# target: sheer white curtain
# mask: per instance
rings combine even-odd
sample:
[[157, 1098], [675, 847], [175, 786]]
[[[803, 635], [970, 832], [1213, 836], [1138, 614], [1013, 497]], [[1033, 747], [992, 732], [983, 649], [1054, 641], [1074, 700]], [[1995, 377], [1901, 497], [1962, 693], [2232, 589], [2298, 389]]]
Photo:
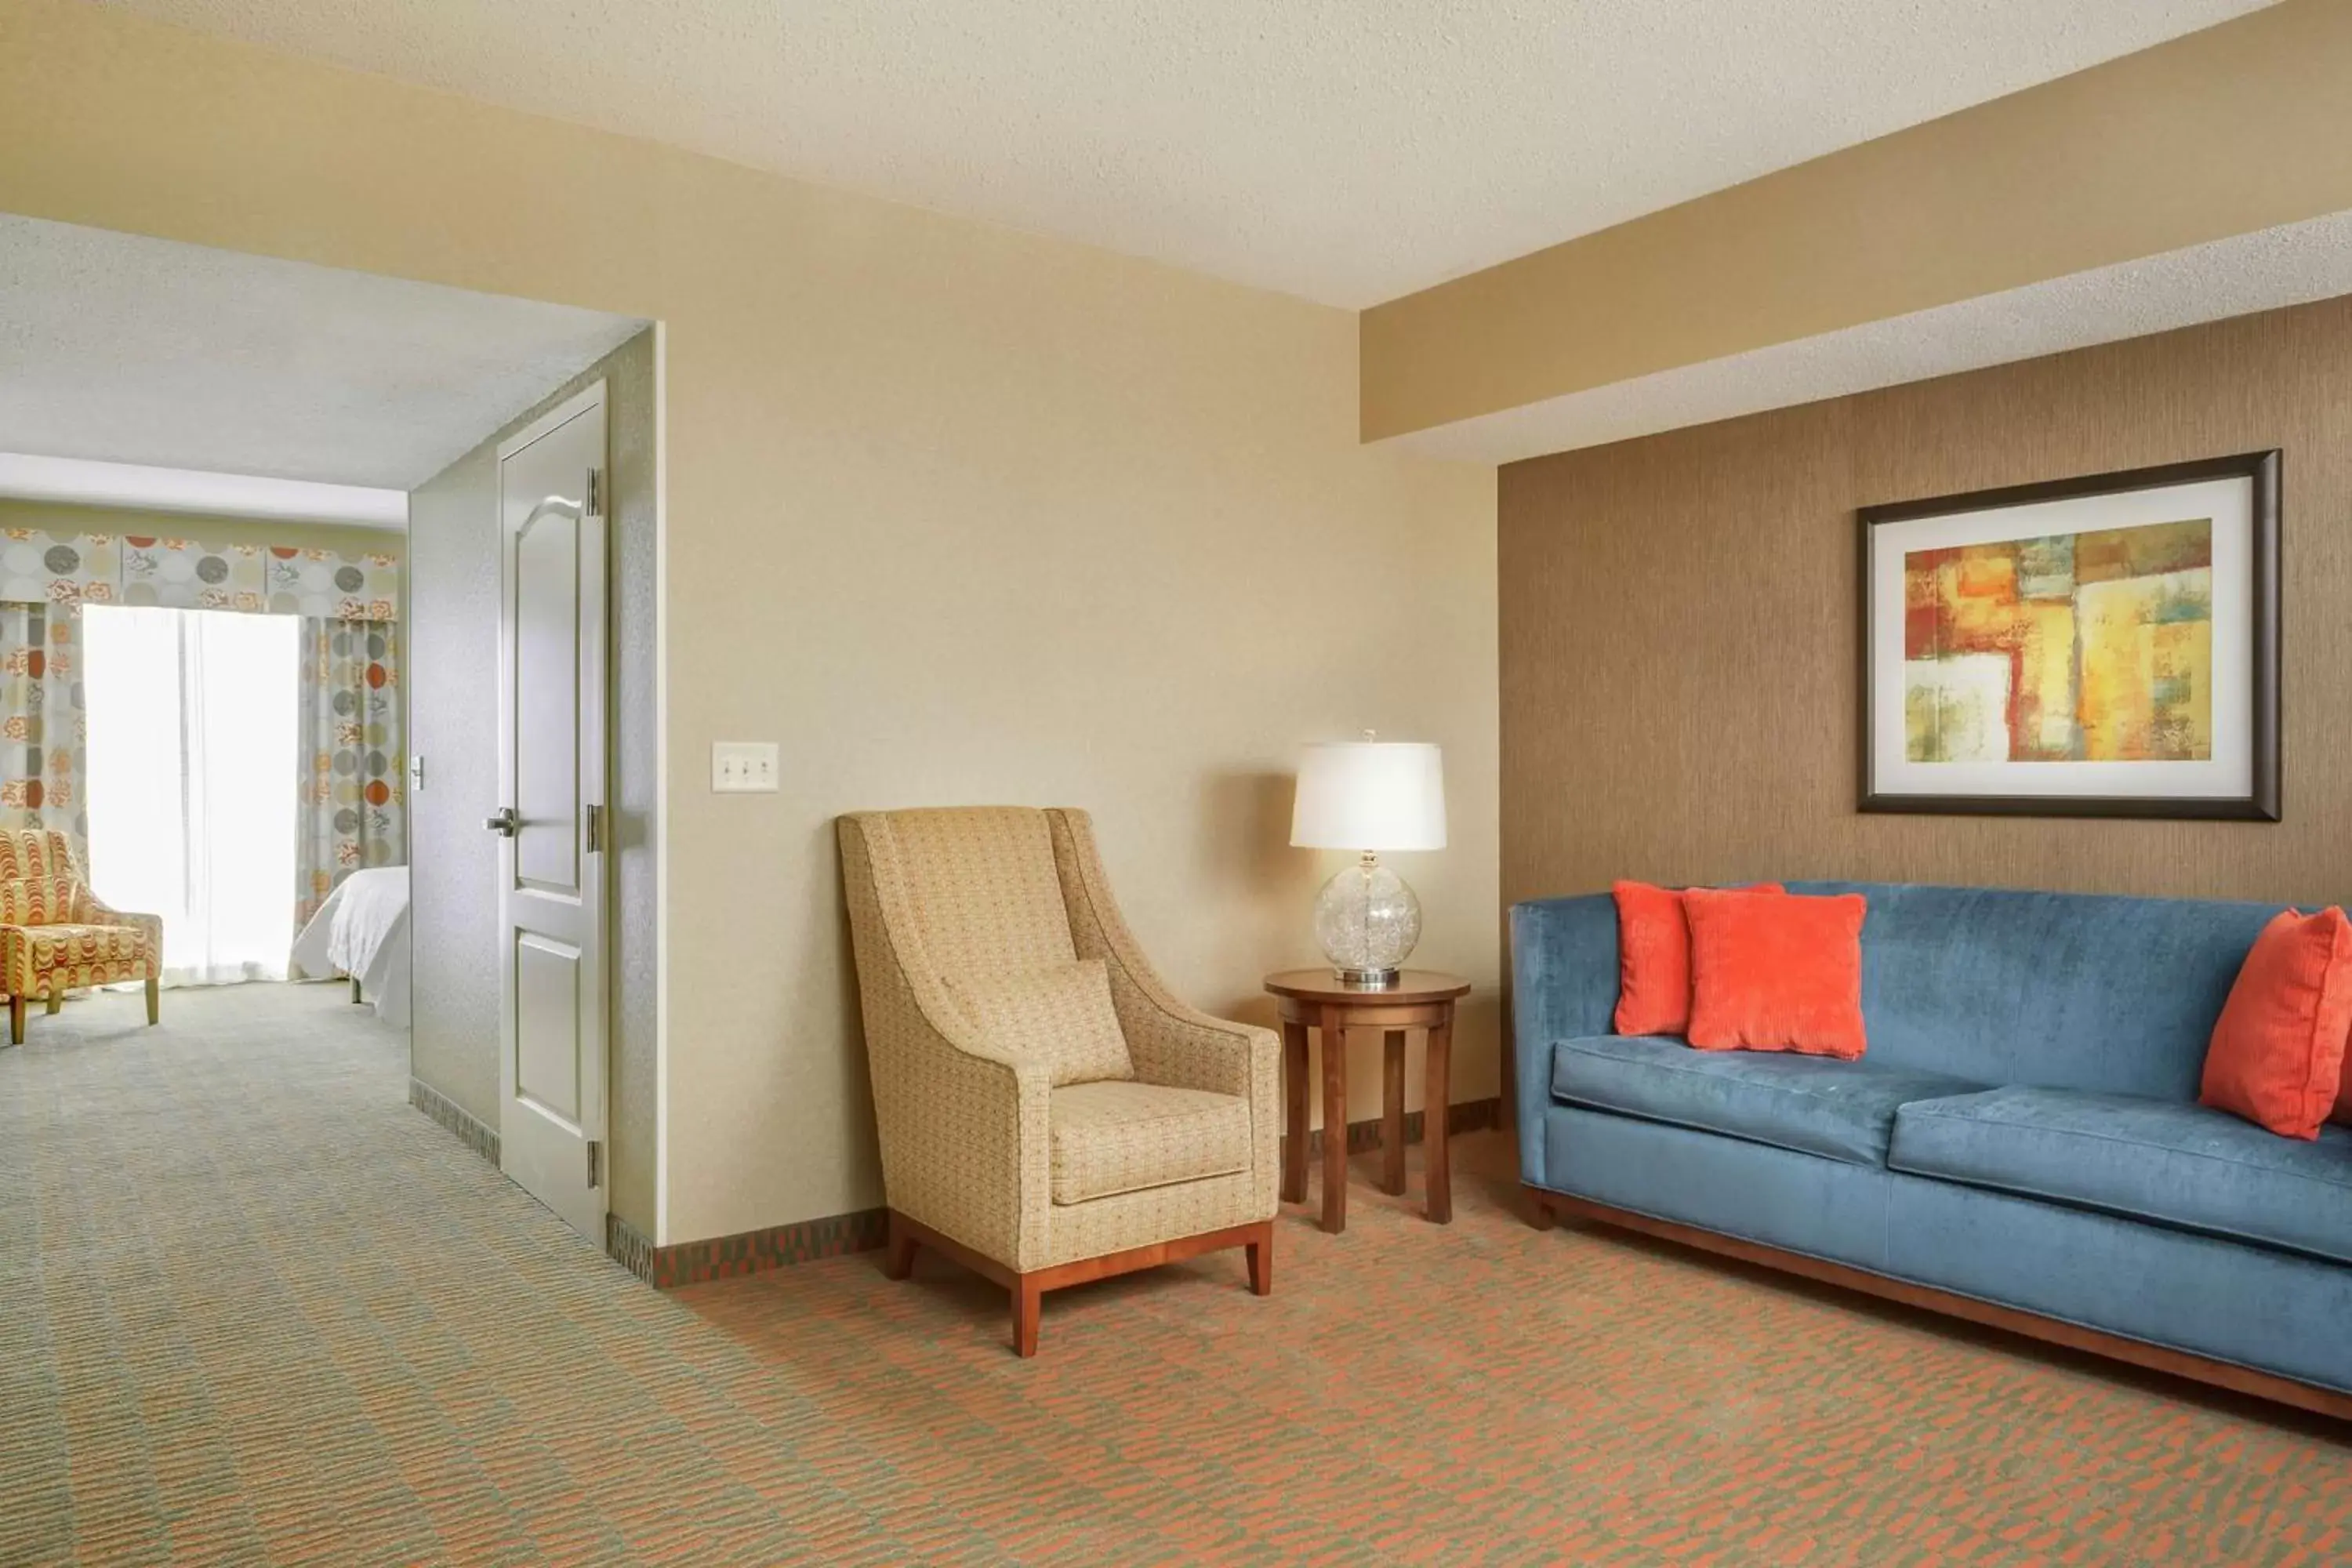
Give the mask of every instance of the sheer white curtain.
[[93, 889], [114, 907], [153, 911], [163, 919], [165, 986], [286, 979], [292, 936], [296, 837], [298, 616], [87, 605], [83, 611], [82, 671], [88, 721], [86, 791]]

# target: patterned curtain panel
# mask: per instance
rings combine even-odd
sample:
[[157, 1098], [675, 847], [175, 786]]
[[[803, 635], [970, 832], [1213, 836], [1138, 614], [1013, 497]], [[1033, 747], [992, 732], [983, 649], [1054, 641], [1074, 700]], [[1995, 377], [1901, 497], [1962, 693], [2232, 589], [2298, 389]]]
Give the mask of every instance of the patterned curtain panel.
[[86, 763], [86, 719], [76, 645], [77, 616], [72, 603], [0, 603], [0, 827], [53, 829], [66, 834], [78, 864], [88, 866], [87, 819], [81, 781]]
[[297, 926], [309, 921], [340, 881], [353, 869], [404, 863], [404, 748], [402, 731], [396, 624], [382, 620], [341, 620], [306, 616], [303, 622], [299, 681], [301, 767], [297, 869]]

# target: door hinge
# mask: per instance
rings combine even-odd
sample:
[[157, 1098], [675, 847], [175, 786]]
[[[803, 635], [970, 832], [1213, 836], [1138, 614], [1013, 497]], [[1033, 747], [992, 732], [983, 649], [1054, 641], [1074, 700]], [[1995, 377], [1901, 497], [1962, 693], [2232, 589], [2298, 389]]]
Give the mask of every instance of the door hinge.
[[586, 497], [584, 510], [589, 515], [603, 516], [601, 470], [595, 468], [587, 469], [586, 481]]
[[587, 1186], [593, 1190], [601, 1185], [600, 1154], [601, 1145], [598, 1141], [591, 1140], [586, 1142], [587, 1174]]
[[589, 805], [584, 807], [584, 826], [585, 847], [588, 852], [601, 852], [604, 847], [604, 807], [598, 805]]

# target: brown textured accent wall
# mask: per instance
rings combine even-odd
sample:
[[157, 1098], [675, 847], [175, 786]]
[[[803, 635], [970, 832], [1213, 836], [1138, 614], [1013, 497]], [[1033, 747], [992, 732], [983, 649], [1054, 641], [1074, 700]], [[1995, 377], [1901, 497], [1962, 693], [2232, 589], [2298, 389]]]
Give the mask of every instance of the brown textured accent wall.
[[[2352, 895], [2352, 299], [2339, 299], [1504, 467], [1498, 489], [1502, 892], [1510, 900], [1602, 889], [1617, 875], [1668, 881], [1828, 877], [2336, 902]], [[2273, 447], [2284, 448], [2284, 821], [2279, 825], [1867, 816], [1856, 814], [1856, 507]]]

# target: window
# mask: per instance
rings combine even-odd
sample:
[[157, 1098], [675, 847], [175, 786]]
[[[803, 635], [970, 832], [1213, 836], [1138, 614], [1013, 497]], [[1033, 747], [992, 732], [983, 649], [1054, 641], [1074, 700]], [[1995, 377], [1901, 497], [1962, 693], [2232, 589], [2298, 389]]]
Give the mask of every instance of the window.
[[299, 618], [291, 616], [88, 605], [83, 611], [82, 672], [88, 724], [86, 790], [92, 888], [115, 908], [156, 913], [164, 920], [164, 984], [196, 984], [286, 979], [296, 900]]

